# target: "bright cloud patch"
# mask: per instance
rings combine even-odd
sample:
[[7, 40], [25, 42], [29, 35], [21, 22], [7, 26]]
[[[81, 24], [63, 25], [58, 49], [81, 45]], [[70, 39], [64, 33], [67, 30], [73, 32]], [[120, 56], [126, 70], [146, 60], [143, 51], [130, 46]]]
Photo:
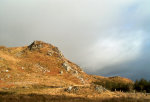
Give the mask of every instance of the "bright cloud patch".
[[[90, 48], [88, 57], [90, 58], [85, 60], [84, 59], [84, 63], [87, 63], [87, 65], [91, 67], [90, 71], [94, 70], [92, 68], [97, 69], [99, 69], [112, 65], [125, 62], [128, 61], [134, 60], [140, 55], [142, 47], [143, 42], [143, 38], [142, 36], [143, 32], [142, 31], [139, 31], [135, 32], [131, 32], [127, 34], [126, 33], [119, 35], [121, 34], [114, 34], [112, 37], [112, 33], [110, 37], [109, 35], [106, 37], [102, 37], [97, 41], [94, 46]], [[91, 63], [88, 63], [89, 61]], [[117, 33], [116, 31], [115, 33]], [[134, 37], [133, 35], [134, 33]]]

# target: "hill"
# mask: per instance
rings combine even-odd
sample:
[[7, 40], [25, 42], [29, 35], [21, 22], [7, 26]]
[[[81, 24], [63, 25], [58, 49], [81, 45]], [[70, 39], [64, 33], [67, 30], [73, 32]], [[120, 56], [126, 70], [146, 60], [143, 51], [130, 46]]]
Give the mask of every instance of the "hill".
[[47, 85], [45, 84], [56, 86], [77, 85], [87, 84], [88, 83], [87, 74], [81, 70], [79, 66], [73, 63], [66, 59], [63, 55], [58, 49], [58, 48], [50, 44], [45, 43], [41, 41], [34, 41], [31, 45], [22, 47], [8, 48], [4, 47], [0, 47], [0, 79], [2, 84], [2, 82], [5, 84], [11, 86], [25, 86], [33, 84], [37, 84], [41, 83]]
[[0, 46], [0, 94], [36, 94], [57, 95], [61, 95], [84, 97], [119, 97], [126, 96], [125, 94], [121, 94], [118, 92], [116, 93], [110, 91], [112, 90], [106, 87], [106, 83], [120, 83], [124, 85], [130, 84], [134, 84], [133, 83], [130, 79], [124, 78], [118, 76], [112, 77], [106, 77], [86, 74], [79, 66], [65, 58], [64, 56], [58, 48], [50, 44], [40, 41], [35, 41], [28, 46], [18, 47], [14, 47], [8, 48], [4, 46]]

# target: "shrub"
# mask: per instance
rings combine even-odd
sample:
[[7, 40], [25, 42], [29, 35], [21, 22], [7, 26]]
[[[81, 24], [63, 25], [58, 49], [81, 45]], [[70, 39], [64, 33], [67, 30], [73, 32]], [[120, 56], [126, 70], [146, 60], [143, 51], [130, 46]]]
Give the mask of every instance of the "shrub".
[[106, 80], [104, 83], [98, 82], [99, 81], [95, 82], [94, 83], [94, 84], [101, 85], [106, 88], [112, 91], [116, 91], [114, 90], [119, 91], [124, 91], [125, 92], [133, 90], [133, 84], [132, 83], [128, 83], [118, 82]]
[[141, 92], [145, 92], [150, 93], [150, 81], [148, 81], [142, 78], [143, 79], [137, 80], [135, 81], [134, 88], [135, 90]]

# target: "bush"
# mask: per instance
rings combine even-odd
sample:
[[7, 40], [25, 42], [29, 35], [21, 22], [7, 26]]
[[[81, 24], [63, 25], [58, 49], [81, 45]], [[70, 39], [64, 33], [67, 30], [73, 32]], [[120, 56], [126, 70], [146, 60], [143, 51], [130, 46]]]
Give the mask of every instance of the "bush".
[[150, 93], [150, 81], [148, 81], [142, 78], [143, 79], [137, 80], [136, 80], [134, 85], [134, 89], [139, 92], [145, 92]]
[[107, 80], [103, 83], [99, 82], [94, 82], [94, 84], [101, 85], [106, 88], [112, 91], [116, 91], [114, 90], [119, 91], [124, 91], [125, 92], [133, 90], [133, 84], [131, 83], [126, 83], [111, 81]]
[[114, 90], [119, 91], [120, 91], [120, 90], [125, 92], [130, 91], [132, 90], [133, 86], [132, 84], [128, 83], [115, 82], [111, 81], [113, 82], [107, 81], [105, 85], [104, 86], [108, 89], [112, 91], [116, 91]]

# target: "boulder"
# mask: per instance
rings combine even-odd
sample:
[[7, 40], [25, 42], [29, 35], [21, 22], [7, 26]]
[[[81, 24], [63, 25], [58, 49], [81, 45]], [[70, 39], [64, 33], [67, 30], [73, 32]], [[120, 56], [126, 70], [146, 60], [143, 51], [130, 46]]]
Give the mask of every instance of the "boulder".
[[5, 72], [9, 72], [9, 70], [5, 70]]
[[78, 71], [74, 70], [73, 74], [74, 73], [76, 75], [78, 75]]
[[48, 74], [50, 71], [51, 70], [47, 70]]
[[95, 87], [95, 90], [99, 93], [101, 93], [107, 90], [103, 87], [98, 85]]
[[29, 46], [27, 47], [31, 50], [34, 50], [39, 49], [43, 47], [43, 42], [41, 41], [35, 41]]
[[48, 56], [52, 56], [53, 55], [53, 51], [50, 51], [50, 49], [47, 53]]
[[21, 67], [22, 70], [24, 70], [24, 67]]
[[82, 78], [80, 78], [81, 82], [84, 83], [85, 83], [84, 79]]
[[61, 76], [63, 73], [63, 71], [60, 71]]
[[81, 82], [81, 83], [85, 84], [85, 82], [83, 78], [81, 77], [83, 76], [77, 76], [77, 77]]
[[64, 57], [62, 53], [60, 51], [60, 56], [61, 58]]
[[70, 92], [71, 91], [73, 87], [71, 86], [70, 86], [66, 89], [65, 90], [65, 91]]
[[38, 63], [34, 65], [40, 70], [40, 71], [44, 73], [49, 72], [50, 72], [50, 69], [46, 69], [48, 68], [42, 66]]
[[62, 64], [64, 65], [62, 66], [67, 70], [65, 71], [70, 71], [72, 69], [66, 62]]
[[60, 53], [59, 49], [56, 47], [55, 46], [52, 50], [57, 53]]

